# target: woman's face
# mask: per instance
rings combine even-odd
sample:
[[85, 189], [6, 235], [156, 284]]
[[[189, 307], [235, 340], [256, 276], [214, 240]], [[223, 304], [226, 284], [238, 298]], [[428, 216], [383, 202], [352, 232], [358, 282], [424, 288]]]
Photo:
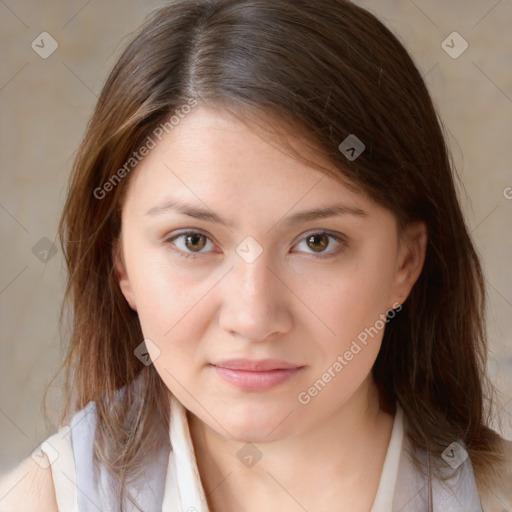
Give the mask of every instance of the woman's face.
[[[187, 409], [223, 436], [245, 441], [268, 441], [294, 435], [324, 421], [369, 381], [370, 370], [380, 349], [387, 311], [404, 301], [421, 269], [421, 236], [400, 242], [392, 213], [320, 172], [289, 157], [259, 137], [244, 124], [224, 113], [197, 107], [154, 147], [133, 173], [122, 214], [122, 248], [125, 264], [117, 263], [118, 280], [125, 297], [138, 314], [152, 362], [165, 384]], [[330, 206], [335, 214], [319, 213]]]

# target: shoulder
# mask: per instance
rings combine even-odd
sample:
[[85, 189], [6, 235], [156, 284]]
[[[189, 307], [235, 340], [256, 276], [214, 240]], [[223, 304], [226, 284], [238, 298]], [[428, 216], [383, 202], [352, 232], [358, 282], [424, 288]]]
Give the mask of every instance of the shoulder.
[[62, 427], [54, 434], [49, 437], [34, 450], [32, 454], [11, 471], [0, 476], [0, 512], [31, 512], [35, 510], [43, 512], [57, 512], [61, 511], [72, 512], [77, 512], [77, 499], [75, 461], [69, 426]]
[[478, 488], [482, 506], [484, 512], [507, 512], [512, 509], [512, 441], [503, 439], [503, 443], [505, 459], [505, 466], [499, 476], [494, 480], [492, 484], [488, 484], [478, 483]]
[[0, 477], [0, 512], [27, 512], [37, 510], [43, 512], [58, 512], [58, 508], [50, 465], [50, 461], [45, 453], [41, 453], [40, 459], [41, 463], [36, 463], [31, 456], [24, 460], [10, 472]]

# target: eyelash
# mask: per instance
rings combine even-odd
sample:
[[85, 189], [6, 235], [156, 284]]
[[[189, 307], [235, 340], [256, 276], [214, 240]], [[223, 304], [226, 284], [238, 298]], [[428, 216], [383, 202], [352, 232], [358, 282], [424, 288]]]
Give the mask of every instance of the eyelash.
[[[329, 231], [321, 230], [319, 231], [312, 231], [307, 233], [300, 239], [299, 243], [312, 236], [319, 235], [326, 235], [337, 241], [340, 245], [335, 249], [327, 253], [307, 253], [312, 254], [318, 259], [326, 259], [335, 256], [345, 248], [348, 244], [344, 236], [339, 234], [335, 234]], [[177, 248], [172, 241], [190, 235], [201, 235], [207, 238], [210, 242], [212, 241], [208, 235], [200, 231], [191, 231], [193, 230], [180, 233], [164, 240], [164, 244], [168, 246], [180, 256], [186, 259], [196, 259], [202, 257], [203, 252], [199, 253], [187, 252]]]

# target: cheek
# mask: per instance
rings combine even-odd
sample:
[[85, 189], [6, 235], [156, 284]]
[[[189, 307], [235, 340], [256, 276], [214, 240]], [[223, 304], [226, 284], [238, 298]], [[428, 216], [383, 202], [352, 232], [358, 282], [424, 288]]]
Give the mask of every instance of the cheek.
[[126, 260], [131, 284], [139, 318], [143, 332], [146, 337], [162, 340], [168, 337], [180, 336], [179, 332], [189, 330], [197, 319], [198, 311], [206, 304], [200, 300], [206, 296], [211, 285], [201, 278], [190, 268], [173, 264], [165, 249], [157, 247], [148, 247], [148, 241], [140, 240], [131, 246], [127, 243], [127, 255]]
[[192, 389], [194, 383], [190, 381], [190, 375], [194, 375], [202, 363], [202, 352], [199, 348], [210, 316], [206, 309], [212, 304], [208, 301], [208, 292], [211, 287], [211, 283], [193, 276], [189, 271], [171, 266], [163, 251], [139, 250], [135, 247], [126, 259], [140, 323], [144, 338], [152, 341], [145, 344], [155, 368], [168, 388], [179, 397], [181, 382], [188, 389]]
[[209, 314], [206, 310], [208, 303], [206, 295], [208, 290], [204, 283], [191, 282], [176, 273], [170, 276], [168, 271], [162, 271], [154, 266], [144, 274], [144, 279], [139, 282], [137, 293], [138, 315], [144, 337], [150, 339], [156, 348], [154, 357], [150, 350], [151, 358], [156, 370], [169, 390], [185, 404], [188, 396], [183, 394], [183, 388], [194, 394], [196, 383], [193, 377], [199, 373], [204, 357], [201, 345], [209, 318]]
[[361, 385], [369, 375], [379, 352], [386, 325], [386, 313], [388, 309], [390, 266], [367, 265], [362, 260], [359, 268], [346, 273], [341, 273], [338, 280], [328, 290], [322, 301], [317, 304], [321, 313], [321, 317], [334, 333], [329, 336], [317, 336], [317, 347], [322, 354], [297, 398], [305, 414], [317, 415], [326, 410], [332, 410], [347, 400]]
[[[164, 355], [171, 352], [178, 357], [182, 354], [193, 352], [199, 342], [209, 315], [206, 310], [208, 303], [206, 295], [208, 290], [203, 284], [183, 283], [175, 281], [168, 281], [161, 277], [153, 283], [150, 278], [146, 281], [137, 298], [138, 312], [139, 319], [144, 336], [151, 339], [157, 344]], [[182, 284], [188, 287], [184, 293]]]
[[[349, 268], [341, 270], [337, 276], [332, 280], [323, 298], [316, 306], [321, 313], [321, 317], [334, 333], [335, 340], [343, 340], [341, 346], [349, 345], [360, 334], [376, 326], [379, 331], [383, 330], [382, 317], [390, 307], [390, 292], [393, 273], [393, 260], [385, 255], [379, 259], [370, 252], [369, 256], [358, 258], [357, 262]], [[339, 343], [336, 348], [341, 348]]]

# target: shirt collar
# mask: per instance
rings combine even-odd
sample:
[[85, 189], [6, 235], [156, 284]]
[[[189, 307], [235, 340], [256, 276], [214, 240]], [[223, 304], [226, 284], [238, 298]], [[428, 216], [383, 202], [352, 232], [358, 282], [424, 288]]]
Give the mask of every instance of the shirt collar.
[[[171, 449], [166, 479], [163, 503], [163, 510], [176, 510], [180, 512], [209, 512], [204, 490], [199, 473], [185, 407], [171, 394], [170, 421], [170, 437]], [[371, 512], [390, 512], [393, 499], [393, 491], [396, 481], [404, 431], [403, 422], [403, 412], [398, 403], [390, 441], [386, 455], [382, 474], [374, 503]]]

